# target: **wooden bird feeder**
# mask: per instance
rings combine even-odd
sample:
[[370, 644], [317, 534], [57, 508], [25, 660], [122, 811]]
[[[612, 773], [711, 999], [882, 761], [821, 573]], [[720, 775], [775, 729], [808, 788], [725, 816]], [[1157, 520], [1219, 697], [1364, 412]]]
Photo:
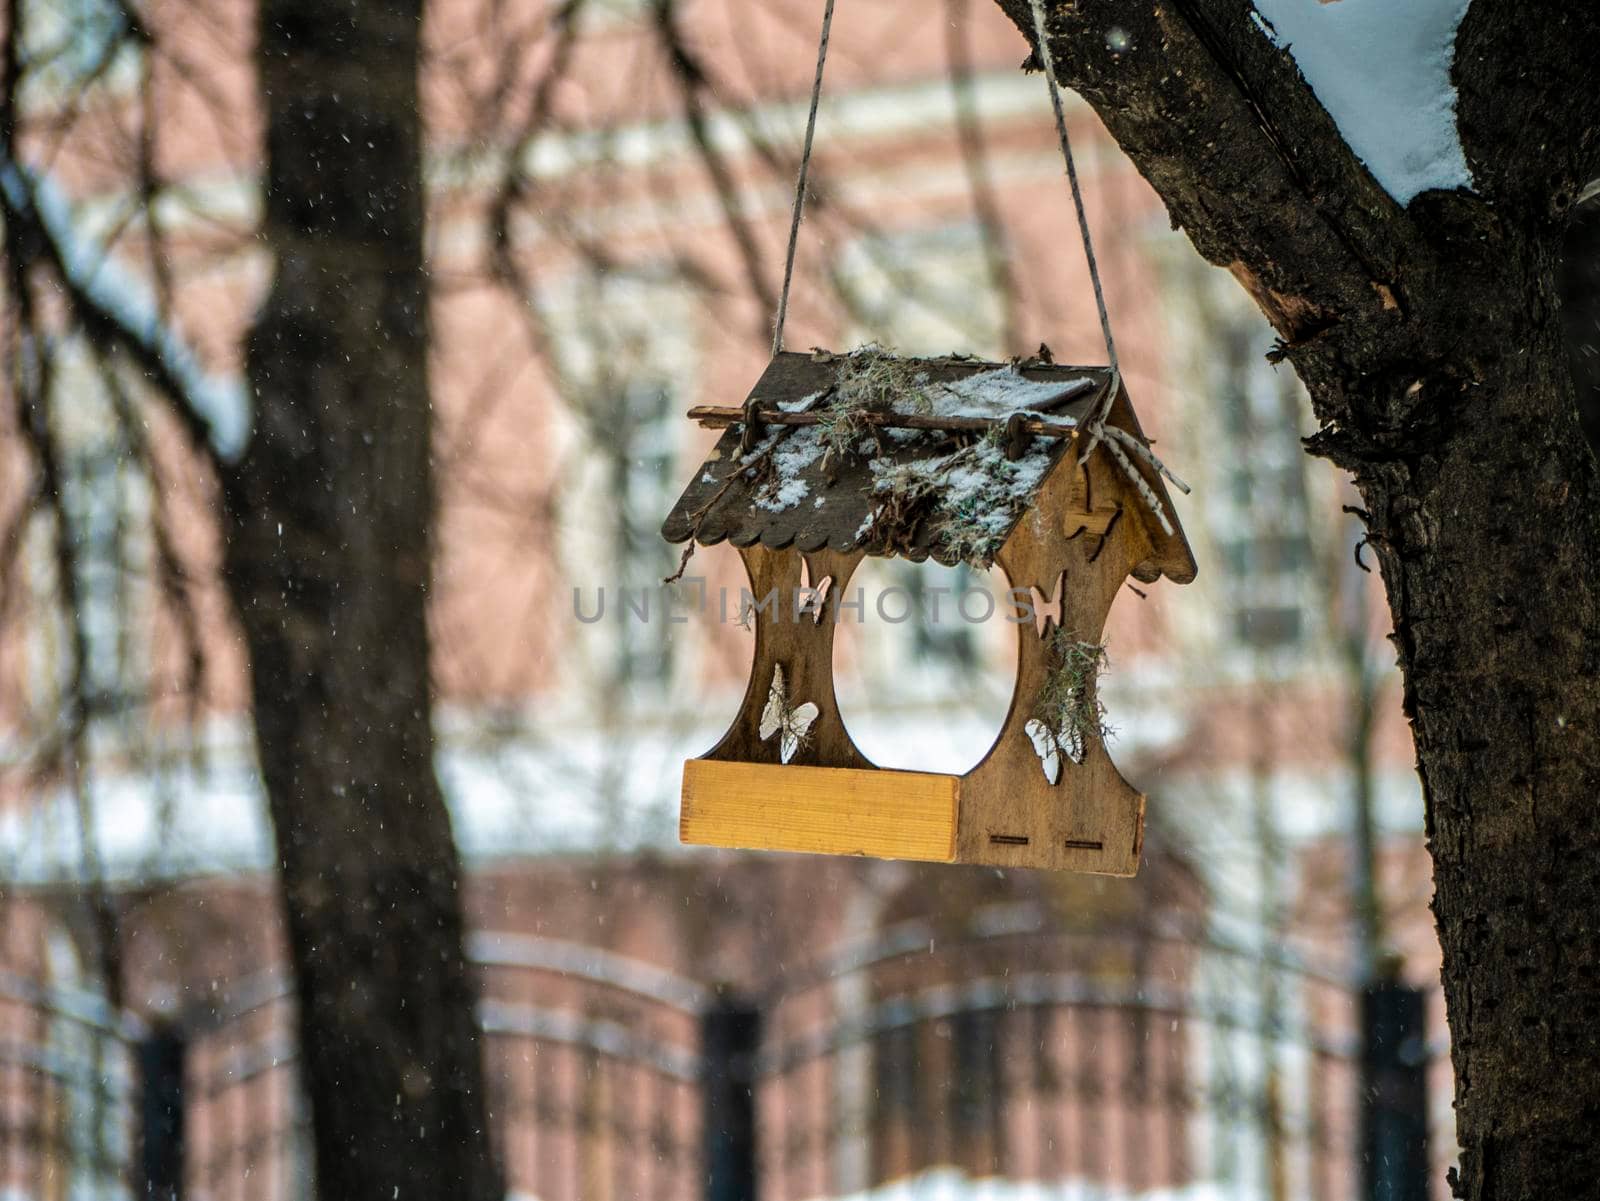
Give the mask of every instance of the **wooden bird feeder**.
[[[755, 656], [741, 709], [717, 746], [684, 766], [679, 837], [692, 844], [1133, 875], [1140, 859], [1145, 799], [1122, 778], [1095, 728], [1070, 729], [1062, 705], [1098, 712], [1093, 670], [1063, 683], [1064, 647], [1097, 648], [1112, 602], [1127, 578], [1189, 582], [1197, 567], [1117, 374], [1034, 361], [999, 364], [960, 359], [898, 359], [871, 350], [847, 355], [778, 353], [741, 409], [692, 409], [690, 416], [727, 429], [663, 525], [667, 540], [712, 545], [729, 539], [740, 551], [756, 599], [778, 599], [753, 611]], [[839, 598], [866, 554], [1000, 567], [1013, 588], [1031, 589], [1037, 605], [1059, 606], [1059, 619], [1018, 622], [1018, 679], [1004, 726], [983, 761], [962, 776], [878, 768], [855, 746], [840, 716], [831, 672]], [[807, 589], [825, 590], [821, 606]]]

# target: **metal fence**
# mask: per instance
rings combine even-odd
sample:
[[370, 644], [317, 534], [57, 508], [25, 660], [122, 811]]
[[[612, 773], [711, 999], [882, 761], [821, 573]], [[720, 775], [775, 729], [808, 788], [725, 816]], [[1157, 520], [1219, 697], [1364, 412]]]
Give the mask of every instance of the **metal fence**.
[[[743, 995], [726, 994], [593, 948], [522, 936], [479, 935], [472, 948], [484, 978], [483, 1022], [495, 1139], [513, 1196], [541, 1201], [790, 1201], [838, 1197], [1089, 1201], [1424, 1201], [1430, 1194], [1425, 996], [1394, 985], [1363, 993], [1276, 952], [1227, 946], [1180, 927], [1062, 932], [1025, 909], [990, 918], [983, 932], [951, 941], [913, 923]], [[152, 1030], [77, 998], [6, 980], [0, 987], [0, 1194], [9, 1200], [134, 1197], [203, 1201], [300, 1201], [315, 1194], [294, 1046], [292, 1000], [280, 980], [262, 978], [204, 1024]]]
[[93, 994], [70, 989], [46, 988], [16, 975], [0, 974], [0, 1198], [74, 1199], [120, 1196], [134, 1175], [134, 1131], [139, 1124], [136, 1056], [145, 1032], [136, 1020], [118, 1013]]
[[1008, 1197], [1425, 1201], [1429, 1188], [1422, 996], [1395, 986], [1364, 994], [1283, 955], [1228, 946], [1178, 927], [1043, 934], [1037, 915], [1024, 911], [978, 937], [933, 941], [912, 927], [822, 972], [817, 980], [747, 1007], [765, 1029], [753, 1051], [755, 1180], [727, 1198], [759, 1194], [766, 1201], [846, 1196]]

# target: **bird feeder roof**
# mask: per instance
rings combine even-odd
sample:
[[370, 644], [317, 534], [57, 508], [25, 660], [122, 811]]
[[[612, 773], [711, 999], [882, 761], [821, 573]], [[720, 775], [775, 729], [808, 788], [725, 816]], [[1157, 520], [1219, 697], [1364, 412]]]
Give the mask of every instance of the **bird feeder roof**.
[[[764, 425], [753, 448], [741, 450], [742, 424], [727, 428], [667, 517], [662, 532], [667, 541], [792, 548], [808, 553], [826, 549], [987, 566], [1037, 499], [1045, 480], [1080, 443], [1075, 437], [1033, 436], [1015, 458], [1007, 456], [1005, 438], [937, 429], [872, 428], [849, 431], [846, 453], [829, 453], [841, 434], [827, 425]], [[1018, 412], [1059, 427], [1085, 420], [1111, 381], [1110, 370], [1029, 362], [1005, 364], [946, 358], [894, 361], [903, 376], [916, 379], [920, 413], [926, 418], [1002, 422]], [[764, 411], [826, 413], [836, 393], [844, 355], [778, 353], [749, 394]], [[1154, 552], [1150, 571], [1184, 583], [1195, 574], [1194, 560], [1176, 520], [1169, 535], [1136, 496], [1126, 505], [1144, 521]], [[1119, 396], [1108, 420], [1144, 440], [1130, 405]], [[1157, 472], [1140, 462], [1140, 473], [1171, 515], [1171, 501]]]

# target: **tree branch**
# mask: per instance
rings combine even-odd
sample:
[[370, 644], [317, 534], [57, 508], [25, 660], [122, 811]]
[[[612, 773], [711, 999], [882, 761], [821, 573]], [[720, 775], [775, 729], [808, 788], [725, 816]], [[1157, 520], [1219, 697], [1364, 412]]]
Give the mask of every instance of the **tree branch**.
[[[1355, 315], [1376, 319], [1396, 305], [1394, 277], [1409, 248], [1395, 231], [1408, 229], [1394, 200], [1372, 179], [1305, 82], [1292, 58], [1251, 19], [1255, 9], [1241, 0], [1173, 0], [1169, 3], [1083, 0], [1069, 6], [1056, 0], [1049, 15], [1052, 54], [1060, 80], [1084, 96], [1205, 257], [1237, 274], [1288, 345], [1296, 345]], [[1033, 25], [1028, 0], [998, 0], [1027, 38]]]
[[676, 0], [654, 0], [654, 23], [666, 53], [682, 102], [682, 116], [723, 211], [725, 222], [734, 241], [752, 292], [759, 300], [764, 313], [775, 311], [777, 302], [776, 296], [767, 282], [758, 242], [743, 212], [735, 180], [729, 167], [710, 136], [705, 99], [711, 89], [707, 70], [692, 52], [679, 27]]
[[48, 178], [40, 178], [9, 157], [0, 157], [0, 215], [17, 231], [12, 246], [28, 243], [59, 279], [74, 317], [87, 337], [103, 351], [123, 351], [157, 391], [169, 400], [175, 413], [198, 447], [225, 464], [241, 454], [249, 437], [251, 418], [249, 403], [241, 383], [205, 373], [196, 356], [137, 281], [123, 273], [106, 249], [76, 229], [65, 201]]
[[1556, 0], [1473, 0], [1459, 28], [1452, 79], [1458, 91], [1457, 117], [1461, 139], [1478, 186], [1491, 198], [1532, 222], [1566, 224], [1582, 190], [1600, 173], [1600, 23], [1592, 6]]

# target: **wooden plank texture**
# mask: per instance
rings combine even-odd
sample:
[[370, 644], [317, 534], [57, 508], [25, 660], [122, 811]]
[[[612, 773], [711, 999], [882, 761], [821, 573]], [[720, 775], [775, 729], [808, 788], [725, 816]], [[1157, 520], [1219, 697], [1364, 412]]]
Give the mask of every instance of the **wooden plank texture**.
[[[1062, 762], [1060, 782], [1050, 785], [1025, 728], [1047, 683], [1049, 627], [1042, 632], [1031, 623], [1019, 625], [1017, 683], [1010, 712], [990, 753], [964, 778], [957, 853], [961, 862], [1133, 876], [1137, 871], [1142, 843], [1145, 799], [1124, 780], [1099, 737], [1087, 739], [1083, 763]], [[1059, 625], [1077, 639], [1099, 642], [1111, 607], [1132, 565], [1152, 553], [1142, 523], [1106, 520], [1100, 534], [1091, 533], [1097, 511], [1116, 501], [1124, 506], [1142, 503], [1128, 492], [1115, 466], [1099, 454], [1085, 464], [1052, 474], [1039, 498], [1042, 512], [1064, 515], [1056, 522], [1021, 522], [997, 560], [1012, 586], [1036, 588], [1040, 594], [1060, 597]]]
[[948, 775], [873, 769], [784, 766], [697, 759], [685, 763], [680, 818], [681, 842], [733, 848], [852, 855], [943, 862], [954, 861], [960, 778]]

